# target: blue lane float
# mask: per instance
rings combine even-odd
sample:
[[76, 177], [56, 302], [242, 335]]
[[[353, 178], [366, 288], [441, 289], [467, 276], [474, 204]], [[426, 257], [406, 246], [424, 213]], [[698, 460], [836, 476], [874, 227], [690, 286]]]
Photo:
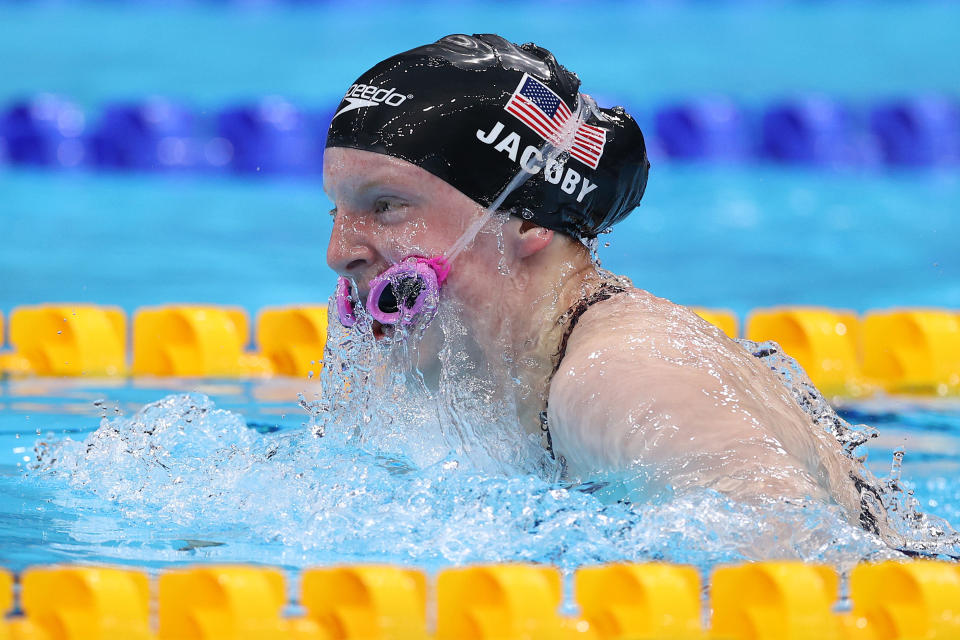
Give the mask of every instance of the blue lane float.
[[243, 105], [228, 109], [220, 113], [218, 120], [218, 132], [221, 139], [226, 142], [224, 153], [229, 155], [229, 166], [236, 172], [247, 174], [257, 173], [298, 175], [319, 173], [322, 159], [322, 147], [323, 135], [317, 129], [317, 122], [288, 102], [279, 98], [268, 98], [254, 104]]
[[8, 162], [15, 165], [68, 169], [83, 165], [87, 155], [84, 137], [86, 122], [84, 113], [74, 104], [60, 97], [48, 94], [43, 94], [35, 97], [15, 102], [6, 109], [0, 117], [0, 134], [5, 140], [4, 147]]
[[863, 148], [858, 148], [856, 120], [850, 110], [840, 103], [824, 97], [814, 96], [784, 101], [766, 110], [761, 118], [761, 156], [777, 162], [813, 166], [848, 166], [862, 164], [868, 155]]
[[98, 167], [121, 170], [158, 171], [195, 168], [203, 163], [202, 144], [198, 137], [197, 120], [194, 114], [184, 107], [163, 99], [152, 99], [144, 102], [112, 104], [106, 107], [90, 142], [93, 161]]
[[[46, 94], [13, 103], [0, 112], [0, 163], [59, 169], [75, 167], [152, 172], [176, 171], [194, 173], [229, 171], [244, 175], [318, 176], [321, 170], [325, 135], [338, 103], [319, 109], [304, 110], [279, 97], [231, 106], [208, 115], [162, 98], [106, 105], [91, 128], [83, 112], [66, 99]], [[718, 163], [756, 161], [829, 168], [864, 168], [883, 164], [891, 167], [942, 168], [960, 165], [960, 104], [950, 96], [909, 97], [854, 107], [824, 97], [808, 96], [777, 102], [764, 109], [747, 108], [724, 96], [708, 96], [672, 103], [653, 110], [630, 109], [641, 118], [651, 156], [656, 159]]]
[[924, 96], [890, 101], [875, 107], [871, 112], [870, 121], [871, 130], [878, 141], [884, 161], [891, 165], [914, 167], [956, 164], [960, 159], [960, 107], [943, 96]]
[[747, 117], [743, 110], [730, 99], [722, 97], [709, 97], [682, 103], [670, 105], [658, 110], [654, 117], [656, 136], [659, 140], [659, 146], [668, 157], [684, 160], [740, 161], [751, 155]]

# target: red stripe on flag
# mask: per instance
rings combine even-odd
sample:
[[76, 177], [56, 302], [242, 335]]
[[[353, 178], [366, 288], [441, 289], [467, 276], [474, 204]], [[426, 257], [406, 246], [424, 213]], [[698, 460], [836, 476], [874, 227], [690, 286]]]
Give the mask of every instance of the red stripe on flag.
[[600, 158], [594, 154], [590, 154], [579, 148], [575, 148], [570, 149], [571, 154], [588, 158], [593, 162], [597, 162]]
[[606, 136], [604, 135], [597, 137], [587, 134], [586, 134], [581, 130], [577, 132], [578, 136], [589, 142], [589, 143], [602, 149], [605, 145], [606, 141]]
[[575, 142], [585, 147], [600, 150], [604, 146], [599, 142], [590, 138], [585, 138], [578, 132], [575, 136]]
[[576, 148], [570, 150], [571, 154], [579, 158], [584, 158], [588, 159], [591, 163], [595, 163], [599, 161], [599, 157], [591, 154], [585, 153], [582, 149]]
[[545, 119], [542, 115], [537, 112], [531, 112], [530, 108], [523, 106], [520, 102], [512, 106], [520, 111], [523, 115], [519, 117], [532, 128], [538, 131], [543, 138], [556, 144], [558, 137], [558, 129], [555, 124]]
[[519, 118], [525, 123], [534, 128], [545, 137], [551, 135], [554, 130], [553, 126], [541, 116], [539, 117], [521, 102], [517, 101], [509, 105], [509, 109]]
[[517, 96], [517, 104], [526, 111], [533, 117], [539, 121], [545, 127], [552, 131], [557, 132], [559, 131], [559, 125], [557, 121], [549, 118], [535, 105], [522, 96]]
[[571, 155], [572, 155], [583, 161], [595, 162], [597, 158], [595, 158], [583, 153], [580, 149], [571, 149], [570, 151]]
[[542, 138], [547, 139], [551, 137], [550, 133], [544, 130], [538, 125], [537, 125], [530, 119], [515, 105], [512, 104], [507, 106], [506, 110], [517, 117], [519, 119], [525, 124], [539, 134]]
[[[516, 117], [533, 130], [542, 138], [554, 144], [558, 144], [559, 133], [573, 115], [562, 99], [553, 118], [549, 118], [538, 106], [525, 96], [515, 93], [505, 107], [507, 111]], [[606, 138], [606, 130], [582, 122], [575, 132], [572, 147], [568, 150], [572, 157], [587, 166], [596, 169], [604, 149]]]
[[583, 157], [575, 152], [576, 151], [571, 150], [571, 155], [584, 164], [591, 168], [596, 169], [598, 165], [597, 160], [592, 159]]
[[577, 134], [585, 139], [587, 139], [602, 145], [605, 141], [605, 135], [598, 135], [592, 132], [586, 130], [585, 127], [581, 127], [578, 131]]
[[592, 156], [599, 157], [601, 153], [599, 150], [592, 148], [584, 146], [585, 145], [575, 143], [572, 147], [580, 150], [587, 154]]
[[[600, 145], [602, 147], [605, 142], [605, 130], [584, 123], [580, 125], [579, 129], [577, 130], [576, 134], [585, 140], [589, 140]], [[559, 113], [554, 118], [562, 126], [568, 119], [567, 117], [561, 117]]]

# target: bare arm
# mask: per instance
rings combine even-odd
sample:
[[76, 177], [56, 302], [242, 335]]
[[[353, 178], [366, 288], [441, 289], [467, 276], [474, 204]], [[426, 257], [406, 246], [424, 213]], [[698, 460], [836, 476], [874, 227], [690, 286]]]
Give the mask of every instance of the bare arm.
[[650, 296], [638, 300], [625, 301], [589, 310], [569, 341], [567, 352], [551, 385], [549, 403], [551, 430], [557, 450], [566, 457], [573, 471], [585, 473], [602, 468], [627, 469], [640, 465], [657, 481], [679, 488], [686, 486], [707, 486], [736, 497], [825, 497], [824, 489], [808, 470], [818, 456], [809, 421], [774, 378], [744, 350], [687, 310]]

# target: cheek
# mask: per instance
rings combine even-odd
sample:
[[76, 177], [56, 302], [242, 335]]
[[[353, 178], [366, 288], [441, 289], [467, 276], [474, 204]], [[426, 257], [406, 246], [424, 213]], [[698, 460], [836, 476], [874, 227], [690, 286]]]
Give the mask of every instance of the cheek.
[[[456, 242], [457, 237], [435, 227], [428, 228], [423, 224], [412, 224], [399, 228], [391, 228], [385, 232], [379, 244], [383, 249], [385, 257], [393, 261], [398, 261], [410, 255], [415, 255], [430, 258], [446, 255]], [[464, 262], [462, 253], [453, 263], [454, 271]]]
[[370, 246], [382, 259], [391, 264], [400, 262], [409, 255], [419, 253], [418, 249], [422, 243], [419, 232], [415, 227], [405, 224], [394, 224], [390, 225], [370, 224], [365, 231], [365, 237]]
[[467, 285], [480, 289], [484, 297], [498, 297], [514, 289], [521, 270], [513, 257], [505, 251], [503, 235], [497, 231], [486, 230], [475, 238], [466, 250], [462, 252], [453, 265], [453, 270], [464, 277]]
[[498, 308], [506, 293], [511, 289], [509, 276], [502, 275], [498, 269], [499, 254], [492, 253], [485, 255], [472, 254], [462, 254], [453, 264], [450, 278], [446, 287], [450, 295], [462, 304], [465, 312], [480, 312], [484, 314], [495, 313], [492, 308]]

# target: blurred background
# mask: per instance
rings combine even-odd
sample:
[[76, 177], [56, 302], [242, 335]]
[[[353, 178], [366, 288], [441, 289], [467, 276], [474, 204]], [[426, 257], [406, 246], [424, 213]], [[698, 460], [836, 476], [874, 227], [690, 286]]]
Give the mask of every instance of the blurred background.
[[453, 33], [495, 32], [518, 43], [533, 41], [553, 51], [603, 107], [623, 103], [645, 129], [653, 165], [644, 205], [600, 242], [603, 265], [632, 277], [638, 286], [685, 304], [727, 308], [739, 312], [779, 304], [814, 304], [859, 310], [897, 306], [960, 306], [960, 3], [943, 1], [690, 0], [618, 2], [460, 2], [407, 4], [375, 1], [240, 0], [0, 2], [0, 310], [38, 302], [89, 302], [126, 307], [175, 302], [235, 303], [253, 311], [267, 305], [326, 301], [336, 279], [325, 263], [330, 204], [322, 192], [320, 171], [326, 126], [343, 93], [360, 73], [387, 56]]

